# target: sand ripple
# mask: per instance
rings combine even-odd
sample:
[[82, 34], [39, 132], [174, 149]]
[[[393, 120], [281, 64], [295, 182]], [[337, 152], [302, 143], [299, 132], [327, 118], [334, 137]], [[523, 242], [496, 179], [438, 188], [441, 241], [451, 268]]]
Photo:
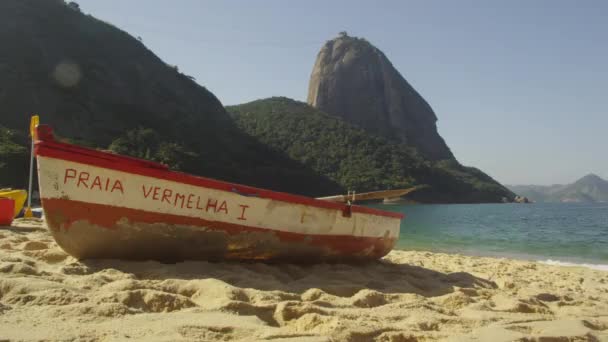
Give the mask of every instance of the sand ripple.
[[382, 261], [358, 265], [332, 264], [302, 265], [285, 264], [184, 262], [176, 264], [106, 260], [78, 261], [64, 253], [54, 242], [40, 221], [20, 221], [15, 227], [0, 227], [0, 339], [17, 340], [69, 340], [258, 341], [427, 341], [431, 340], [490, 341], [608, 341], [608, 272], [503, 259], [484, 258], [422, 252], [393, 252]]

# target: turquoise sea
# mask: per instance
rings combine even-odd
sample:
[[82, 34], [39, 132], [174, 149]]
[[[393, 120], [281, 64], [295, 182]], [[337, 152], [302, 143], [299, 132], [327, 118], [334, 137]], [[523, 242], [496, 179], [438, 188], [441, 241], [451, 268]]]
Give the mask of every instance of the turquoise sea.
[[562, 264], [585, 264], [593, 268], [608, 269], [608, 203], [583, 204], [563, 203], [535, 204], [486, 204], [464, 205], [376, 205], [372, 207], [404, 213], [407, 217], [402, 221], [400, 238], [396, 249], [434, 251], [478, 255], [506, 257]]

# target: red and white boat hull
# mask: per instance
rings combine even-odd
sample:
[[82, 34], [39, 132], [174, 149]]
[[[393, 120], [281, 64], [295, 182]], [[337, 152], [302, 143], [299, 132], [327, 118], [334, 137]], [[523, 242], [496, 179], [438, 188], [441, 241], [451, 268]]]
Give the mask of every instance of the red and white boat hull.
[[223, 259], [258, 260], [325, 261], [376, 259], [388, 254], [398, 238], [402, 215], [358, 206], [350, 206], [214, 180], [171, 171], [158, 164], [83, 148], [53, 141], [51, 129], [41, 125], [38, 129], [39, 140], [36, 145], [40, 192], [46, 219], [56, 241], [68, 253], [78, 258], [151, 259], [169, 261], [192, 259], [218, 260]]

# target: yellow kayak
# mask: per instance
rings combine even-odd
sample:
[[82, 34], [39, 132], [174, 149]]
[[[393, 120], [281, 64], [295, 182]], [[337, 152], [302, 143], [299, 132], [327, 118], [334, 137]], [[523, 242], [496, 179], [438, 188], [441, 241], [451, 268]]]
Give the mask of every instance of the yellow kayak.
[[27, 191], [23, 190], [4, 189], [0, 189], [0, 197], [8, 198], [13, 199], [15, 203], [15, 207], [14, 216], [16, 217], [21, 211], [24, 205], [27, 198]]

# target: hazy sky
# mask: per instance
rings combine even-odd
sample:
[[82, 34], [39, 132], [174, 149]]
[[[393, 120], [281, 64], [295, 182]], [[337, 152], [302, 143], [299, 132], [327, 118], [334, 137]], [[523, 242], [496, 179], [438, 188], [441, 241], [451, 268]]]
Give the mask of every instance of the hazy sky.
[[78, 0], [83, 12], [112, 23], [135, 36], [141, 36], [145, 44], [167, 63], [178, 65], [180, 71], [193, 76], [227, 105], [278, 95], [305, 101], [310, 73], [317, 53], [323, 43], [344, 30], [351, 35], [364, 37], [383, 51], [405, 78], [425, 97], [437, 114], [439, 131], [462, 164], [479, 167], [501, 182], [508, 184], [544, 184], [572, 182], [590, 171], [608, 179], [608, 19], [608, 1], [599, 0], [565, 1], [544, 0], [484, 1], [303, 1], [213, 1], [191, 0], [170, 1]]

